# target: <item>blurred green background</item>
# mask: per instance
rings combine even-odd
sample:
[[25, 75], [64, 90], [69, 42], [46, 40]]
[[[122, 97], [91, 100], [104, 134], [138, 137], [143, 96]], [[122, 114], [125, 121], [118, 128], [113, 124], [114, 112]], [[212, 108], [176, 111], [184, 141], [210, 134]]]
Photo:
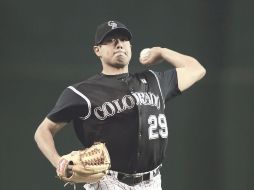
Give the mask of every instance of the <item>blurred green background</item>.
[[[162, 185], [164, 190], [254, 190], [254, 153], [253, 149], [254, 141], [254, 114], [253, 107], [254, 89], [253, 38], [254, 29], [253, 20], [253, 1], [227, 0], [179, 0], [135, 1], [75, 0], [71, 1], [61, 0], [46, 0], [42, 1], [34, 0], [0, 0], [0, 49], [0, 78], [1, 84], [0, 97], [1, 139], [0, 143], [1, 151], [0, 190], [7, 190], [24, 189], [29, 190], [64, 189], [63, 183], [55, 178], [55, 170], [39, 151], [33, 139], [34, 132], [47, 113], [54, 105], [59, 95], [66, 86], [87, 78], [101, 71], [101, 64], [92, 51], [93, 40], [96, 26], [102, 22], [113, 19], [123, 22], [133, 31], [133, 57], [130, 67], [130, 71], [139, 71], [147, 68], [138, 63], [139, 51], [145, 47], [162, 46], [190, 55], [198, 59], [207, 68], [207, 74], [204, 79], [178, 97], [167, 103], [167, 114], [170, 133], [166, 159], [164, 160], [162, 172]], [[73, 129], [70, 125], [56, 136], [56, 145], [60, 153], [64, 154], [82, 146], [75, 137]], [[164, 63], [151, 68], [159, 71], [171, 67]]]

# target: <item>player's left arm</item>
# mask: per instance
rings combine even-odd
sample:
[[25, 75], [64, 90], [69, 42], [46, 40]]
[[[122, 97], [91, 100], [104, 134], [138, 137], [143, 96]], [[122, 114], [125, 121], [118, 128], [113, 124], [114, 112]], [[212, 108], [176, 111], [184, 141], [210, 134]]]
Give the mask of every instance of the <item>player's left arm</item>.
[[203, 78], [206, 73], [206, 71], [204, 67], [194, 58], [177, 52], [166, 48], [156, 47], [150, 48], [150, 52], [146, 59], [140, 59], [141, 64], [153, 64], [158, 62], [162, 60], [164, 60], [174, 66], [176, 69], [178, 81], [178, 87], [180, 91], [183, 91], [187, 89], [202, 78]]

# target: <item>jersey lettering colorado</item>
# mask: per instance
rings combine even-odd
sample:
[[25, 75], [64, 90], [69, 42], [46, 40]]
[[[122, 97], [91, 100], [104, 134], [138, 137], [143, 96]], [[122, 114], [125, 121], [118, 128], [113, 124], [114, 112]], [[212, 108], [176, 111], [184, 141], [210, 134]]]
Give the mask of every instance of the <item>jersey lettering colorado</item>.
[[176, 70], [175, 69], [162, 72], [146, 71], [141, 73], [116, 75], [112, 76], [99, 74], [80, 83], [67, 87], [60, 96], [55, 106], [47, 117], [54, 122], [68, 122], [73, 121], [73, 125], [77, 136], [81, 142], [86, 147], [91, 145], [96, 141], [105, 142], [110, 154], [112, 164], [111, 169], [119, 172], [130, 173], [145, 172], [151, 170], [160, 165], [164, 157], [167, 143], [168, 131], [167, 122], [164, 111], [166, 101], [180, 93], [178, 88]]

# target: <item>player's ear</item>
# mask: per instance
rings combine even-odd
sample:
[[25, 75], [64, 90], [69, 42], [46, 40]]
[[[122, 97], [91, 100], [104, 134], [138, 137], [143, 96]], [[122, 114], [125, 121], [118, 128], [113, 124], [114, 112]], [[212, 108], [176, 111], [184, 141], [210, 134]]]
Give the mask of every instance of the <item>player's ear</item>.
[[98, 57], [101, 57], [100, 47], [98, 46], [93, 46], [93, 49], [95, 53]]

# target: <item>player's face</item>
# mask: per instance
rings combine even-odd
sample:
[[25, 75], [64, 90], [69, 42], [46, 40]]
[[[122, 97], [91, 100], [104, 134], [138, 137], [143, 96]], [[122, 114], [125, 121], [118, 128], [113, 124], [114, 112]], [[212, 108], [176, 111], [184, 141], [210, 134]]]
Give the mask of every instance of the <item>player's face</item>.
[[125, 36], [120, 34], [113, 34], [115, 35], [111, 35], [107, 36], [99, 46], [97, 46], [99, 55], [98, 53], [97, 55], [101, 58], [101, 61], [109, 66], [116, 68], [123, 68], [127, 66], [128, 66], [129, 63], [131, 58], [132, 53], [131, 50], [131, 45], [129, 40], [128, 37]]

